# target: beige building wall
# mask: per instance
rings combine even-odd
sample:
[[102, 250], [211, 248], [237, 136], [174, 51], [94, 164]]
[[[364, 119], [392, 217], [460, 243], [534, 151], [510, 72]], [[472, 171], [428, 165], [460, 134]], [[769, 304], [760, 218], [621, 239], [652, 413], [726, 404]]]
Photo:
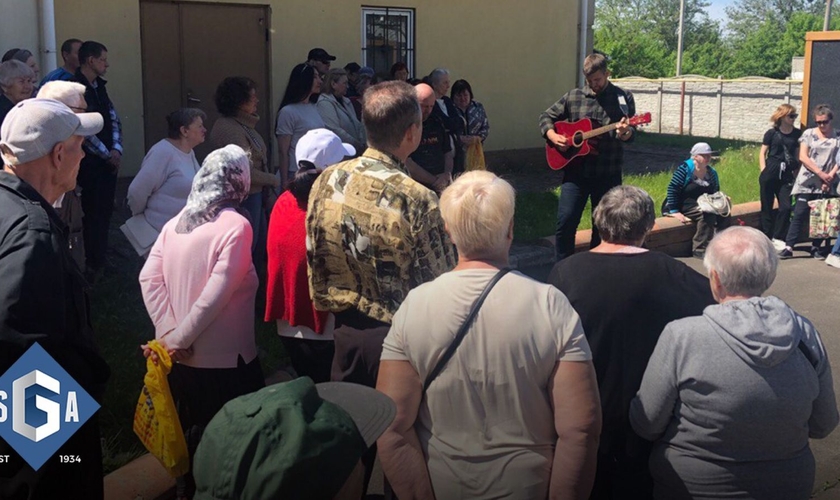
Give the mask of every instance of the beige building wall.
[[[489, 150], [538, 147], [542, 145], [537, 126], [538, 115], [576, 83], [578, 4], [576, 0], [457, 0], [403, 0], [399, 2], [367, 0], [364, 6], [415, 8], [416, 71], [421, 76], [440, 66], [450, 70], [452, 81], [463, 78], [471, 83], [476, 97], [487, 109], [492, 131], [485, 146]], [[96, 40], [108, 46], [110, 67], [107, 75], [109, 92], [121, 117], [125, 136], [124, 175], [134, 175], [144, 155], [141, 53], [138, 0], [62, 0], [55, 3], [57, 44], [70, 37]], [[334, 65], [341, 66], [351, 61], [361, 62], [361, 3], [337, 0], [244, 0], [236, 3], [270, 5], [272, 10], [271, 28], [272, 109], [276, 109], [282, 97], [291, 67], [304, 60], [309, 49], [321, 46], [339, 58]]]
[[21, 48], [29, 50], [35, 54], [39, 53], [38, 9], [36, 0], [0, 0], [0, 57], [12, 48]]

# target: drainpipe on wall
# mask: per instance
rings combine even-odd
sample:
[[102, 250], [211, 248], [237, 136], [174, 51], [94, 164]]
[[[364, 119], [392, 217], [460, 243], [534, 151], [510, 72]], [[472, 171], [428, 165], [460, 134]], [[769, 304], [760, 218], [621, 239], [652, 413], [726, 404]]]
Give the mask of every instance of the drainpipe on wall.
[[589, 12], [589, 0], [579, 0], [580, 4], [580, 17], [579, 40], [579, 56], [578, 79], [578, 85], [581, 89], [585, 84], [585, 80], [583, 74], [583, 69], [584, 61], [587, 55], [588, 34]]
[[57, 67], [54, 4], [53, 0], [39, 0], [39, 5], [40, 21], [39, 25], [40, 39], [40, 59], [41, 77], [42, 77]]

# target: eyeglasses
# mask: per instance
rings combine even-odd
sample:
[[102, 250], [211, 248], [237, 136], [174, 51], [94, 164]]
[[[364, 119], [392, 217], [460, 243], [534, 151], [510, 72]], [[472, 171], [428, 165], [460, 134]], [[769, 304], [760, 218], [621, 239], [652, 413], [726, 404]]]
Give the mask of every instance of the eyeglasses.
[[787, 115], [788, 117], [792, 119], [796, 119], [798, 116], [798, 114], [794, 113]]
[[820, 126], [827, 125], [831, 123], [831, 120], [829, 119], [827, 120], [819, 120], [815, 121], [816, 124]]

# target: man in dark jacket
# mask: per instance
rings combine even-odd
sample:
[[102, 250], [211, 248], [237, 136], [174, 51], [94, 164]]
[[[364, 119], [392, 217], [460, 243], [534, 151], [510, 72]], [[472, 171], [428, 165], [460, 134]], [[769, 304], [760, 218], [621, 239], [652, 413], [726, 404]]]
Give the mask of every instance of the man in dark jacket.
[[84, 240], [88, 270], [94, 274], [104, 266], [107, 248], [110, 219], [113, 211], [117, 176], [121, 164], [122, 148], [121, 123], [105, 88], [106, 82], [102, 77], [109, 67], [107, 47], [95, 41], [85, 41], [79, 49], [80, 66], [75, 75], [75, 80], [86, 87], [85, 98], [87, 105], [87, 111], [99, 113], [103, 117], [104, 126], [100, 132], [87, 138], [85, 142], [86, 156], [81, 164], [78, 179], [79, 184], [82, 188], [82, 206], [84, 214]]
[[[65, 104], [49, 99], [29, 99], [18, 104], [10, 111], [0, 130], [0, 152], [6, 165], [0, 175], [0, 277], [0, 376], [4, 373], [36, 342], [93, 398], [100, 402], [110, 370], [96, 348], [89, 320], [84, 278], [72, 259], [67, 238], [67, 229], [51, 206], [60, 195], [74, 188], [80, 161], [84, 156], [82, 145], [85, 137], [99, 132], [103, 124], [101, 117], [94, 113], [74, 114]], [[101, 452], [98, 423], [95, 416], [86, 421], [36, 472], [4, 439], [0, 439], [0, 455], [9, 457], [0, 469], [0, 498], [12, 500], [70, 498], [102, 499], [103, 495]], [[60, 463], [56, 456], [78, 457], [71, 466]]]

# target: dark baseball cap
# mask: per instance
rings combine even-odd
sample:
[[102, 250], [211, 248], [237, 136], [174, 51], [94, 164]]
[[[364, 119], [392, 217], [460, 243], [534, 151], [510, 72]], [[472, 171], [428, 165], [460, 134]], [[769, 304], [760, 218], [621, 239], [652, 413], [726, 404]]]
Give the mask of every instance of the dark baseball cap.
[[316, 385], [307, 376], [283, 383], [275, 384], [228, 402], [214, 417], [207, 426], [194, 457], [194, 473], [196, 484], [195, 500], [260, 500], [268, 498], [332, 498], [338, 493], [364, 453], [388, 427], [396, 415], [396, 406], [389, 397], [369, 387], [351, 383], [331, 382]]
[[321, 48], [314, 48], [309, 51], [308, 56], [308, 60], [328, 61], [332, 61], [336, 60], [336, 57], [329, 54], [328, 52]]
[[361, 68], [361, 67], [358, 63], [354, 62], [351, 62], [344, 66], [344, 69], [349, 73], [354, 73], [358, 72]]

